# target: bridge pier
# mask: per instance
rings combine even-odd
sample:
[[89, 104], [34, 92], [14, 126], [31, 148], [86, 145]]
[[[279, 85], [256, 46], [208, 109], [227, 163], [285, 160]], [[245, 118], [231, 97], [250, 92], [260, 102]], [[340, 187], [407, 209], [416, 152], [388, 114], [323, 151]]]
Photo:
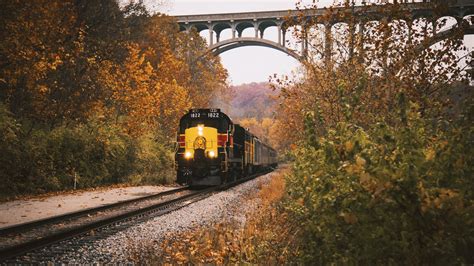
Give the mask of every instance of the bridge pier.
[[308, 49], [309, 43], [307, 33], [307, 31], [305, 36], [304, 43], [304, 47], [305, 45], [304, 51], [302, 55], [304, 57], [306, 57], [308, 53]]
[[355, 36], [355, 26], [353, 22], [352, 21], [349, 25], [349, 57], [351, 61], [353, 57], [354, 56]]
[[213, 41], [214, 36], [214, 32], [212, 28], [210, 28], [209, 31], [209, 42], [211, 46], [212, 46], [214, 42]]
[[412, 27], [413, 22], [412, 20], [408, 20], [407, 22], [408, 32], [408, 45], [411, 45], [412, 43], [412, 36], [413, 32]]
[[281, 46], [282, 43], [281, 41], [282, 39], [282, 31], [280, 23], [277, 27], [278, 31], [278, 42]]
[[302, 28], [302, 35], [301, 52], [302, 56], [306, 56], [307, 52], [308, 42], [308, 38], [307, 31], [308, 29], [306, 25], [303, 25]]
[[331, 59], [332, 49], [332, 33], [331, 31], [332, 25], [328, 23], [326, 23], [325, 26], [325, 34], [324, 53], [324, 57], [326, 62], [329, 63]]
[[364, 57], [364, 50], [365, 52], [364, 45], [364, 37], [365, 27], [365, 23], [366, 22], [362, 21], [360, 22], [359, 23], [359, 38], [358, 47], [359, 57], [362, 61]]

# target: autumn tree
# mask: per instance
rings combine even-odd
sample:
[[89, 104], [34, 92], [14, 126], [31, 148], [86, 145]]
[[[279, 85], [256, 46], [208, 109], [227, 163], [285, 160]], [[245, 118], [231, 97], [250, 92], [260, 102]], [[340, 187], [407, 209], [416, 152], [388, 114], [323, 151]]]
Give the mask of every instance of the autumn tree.
[[178, 36], [177, 40], [178, 46], [176, 52], [180, 59], [186, 62], [190, 76], [187, 86], [189, 89], [190, 96], [193, 101], [193, 107], [201, 108], [208, 106], [214, 106], [217, 102], [217, 98], [226, 102], [230, 101], [229, 94], [229, 87], [227, 81], [228, 75], [227, 71], [222, 65], [219, 57], [207, 52], [207, 45], [204, 39], [193, 29], [189, 33], [183, 32]]
[[2, 4], [2, 41], [0, 53], [4, 64], [1, 68], [3, 100], [9, 104], [13, 113], [19, 117], [29, 118], [35, 123], [39, 122], [48, 124], [52, 127], [62, 122], [86, 121], [93, 113], [100, 104], [102, 96], [101, 86], [97, 76], [100, 61], [113, 58], [118, 61], [122, 60], [120, 50], [123, 50], [119, 44], [124, 35], [121, 29], [123, 22], [122, 13], [115, 1], [31, 1], [27, 3], [20, 1], [8, 1]]
[[[469, 78], [461, 62], [471, 60], [462, 43], [464, 22], [454, 25], [447, 38], [440, 42], [439, 35], [434, 34], [431, 22], [436, 20], [444, 5], [428, 4], [435, 14], [434, 18], [411, 21], [407, 10], [400, 4], [378, 6], [383, 19], [365, 22], [364, 27], [356, 26], [357, 18], [366, 17], [367, 13], [353, 13], [353, 9], [328, 9], [325, 15], [313, 24], [299, 24], [299, 29], [321, 23], [344, 19], [348, 24], [334, 26], [328, 38], [334, 46], [329, 50], [320, 39], [321, 30], [307, 28], [300, 37], [307, 35], [310, 46], [302, 80], [280, 82], [281, 104], [277, 113], [282, 129], [293, 142], [293, 173], [287, 177], [287, 197], [284, 206], [301, 231], [299, 236], [301, 255], [298, 259], [305, 264], [427, 264], [472, 263], [472, 255], [467, 251], [473, 248], [473, 194], [471, 190], [474, 160], [471, 145], [473, 135], [472, 99], [467, 82]], [[450, 96], [455, 88], [458, 95], [456, 99]], [[439, 19], [438, 25], [446, 24], [445, 19]], [[453, 112], [453, 105], [463, 106]]]
[[[190, 107], [190, 104], [186, 89], [179, 85], [175, 79], [168, 80], [157, 73], [157, 69], [165, 70], [166, 66], [159, 65], [154, 67], [147, 57], [153, 57], [154, 50], [141, 51], [137, 44], [130, 44], [129, 48], [129, 55], [123, 64], [118, 66], [108, 62], [104, 62], [101, 71], [102, 75], [101, 77], [110, 93], [109, 103], [107, 106], [109, 114], [112, 118], [123, 125], [131, 135], [141, 134], [146, 131], [151, 130], [164, 129], [169, 135], [173, 131], [176, 120], [182, 113]], [[166, 63], [171, 64], [174, 62], [167, 58]]]
[[[283, 97], [288, 103], [281, 108], [286, 109], [285, 115], [296, 119], [302, 126], [306, 116], [312, 116], [319, 133], [341, 121], [356, 120], [358, 124], [367, 126], [382, 118], [390, 120], [397, 104], [397, 95], [403, 93], [409, 101], [416, 102], [425, 114], [435, 111], [429, 107], [440, 105], [450, 106], [449, 88], [456, 82], [467, 82], [467, 74], [460, 65], [464, 62], [469, 62], [469, 56], [459, 56], [459, 54], [466, 54], [462, 39], [465, 22], [454, 25], [450, 37], [438, 43], [439, 37], [433, 33], [432, 20], [422, 19], [412, 21], [408, 10], [399, 4], [380, 7], [378, 11], [391, 20], [367, 21], [362, 29], [355, 18], [360, 18], [366, 12], [362, 9], [361, 13], [354, 14], [346, 9], [329, 9], [323, 18], [305, 23], [309, 29], [304, 33], [309, 43], [308, 57], [305, 69], [305, 79], [294, 84], [280, 82]], [[329, 54], [324, 42], [318, 37], [325, 34], [319, 25], [334, 18], [339, 20], [344, 19], [349, 24], [337, 24], [333, 26], [329, 41], [334, 42]], [[445, 27], [448, 19], [442, 18], [437, 21], [437, 29]], [[434, 21], [438, 18], [435, 12], [442, 12], [443, 6], [432, 6], [435, 13]], [[303, 38], [303, 32], [297, 30], [298, 37]], [[290, 108], [284, 106], [295, 106]], [[292, 124], [289, 128], [294, 128]]]
[[[8, 121], [0, 128], [1, 134], [16, 137], [0, 138], [0, 149], [7, 158], [0, 158], [0, 177], [5, 181], [2, 190], [17, 193], [26, 192], [22, 188], [28, 187], [35, 192], [61, 189], [68, 186], [73, 175], [81, 177], [83, 186], [124, 182], [169, 182], [170, 175], [172, 146], [170, 141], [174, 136], [180, 116], [193, 106], [212, 107], [215, 96], [222, 93], [227, 86], [227, 74], [217, 57], [205, 54], [207, 49], [202, 38], [195, 34], [180, 33], [176, 22], [170, 17], [160, 14], [150, 14], [141, 1], [128, 3], [121, 8], [116, 0], [68, 1], [1, 1], [0, 48], [0, 121]], [[14, 161], [25, 161], [29, 163], [19, 164]]]
[[[76, 33], [71, 30], [75, 22], [75, 17], [71, 12], [72, 7], [70, 3], [38, 1], [33, 1], [26, 3], [19, 1], [2, 1], [1, 21], [0, 28], [2, 41], [0, 45], [1, 69], [1, 96], [3, 101], [7, 102], [14, 113], [19, 116], [27, 116], [42, 119], [46, 116], [50, 116], [48, 106], [48, 99], [52, 92], [47, 80], [49, 75], [57, 69], [63, 62], [64, 56], [63, 51], [71, 49], [74, 44], [66, 40]], [[67, 43], [69, 47], [63, 47], [60, 43]]]

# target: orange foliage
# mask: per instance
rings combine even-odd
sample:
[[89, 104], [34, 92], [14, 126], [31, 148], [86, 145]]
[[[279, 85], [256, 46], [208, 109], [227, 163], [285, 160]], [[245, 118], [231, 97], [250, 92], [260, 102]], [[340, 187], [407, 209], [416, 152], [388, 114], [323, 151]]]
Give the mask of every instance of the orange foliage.
[[114, 0], [68, 1], [54, 1], [35, 0], [31, 1], [2, 1], [2, 20], [0, 24], [0, 79], [1, 101], [6, 103], [15, 116], [29, 119], [35, 124], [47, 124], [52, 128], [60, 124], [85, 123], [92, 118], [122, 125], [125, 131], [135, 136], [150, 130], [161, 130], [168, 136], [173, 135], [179, 117], [191, 107], [212, 107], [214, 98], [226, 89], [227, 73], [220, 63], [219, 58], [212, 56], [201, 57], [207, 47], [201, 37], [195, 33], [179, 32], [177, 25], [172, 18], [162, 15], [149, 15], [141, 3], [127, 5], [122, 11]]
[[[168, 80], [160, 77], [155, 69], [147, 59], [146, 61], [147, 56], [153, 56], [154, 51], [150, 49], [142, 52], [136, 44], [130, 44], [128, 47], [129, 54], [123, 65], [118, 66], [110, 62], [104, 62], [101, 71], [101, 77], [110, 93], [110, 104], [107, 111], [108, 115], [116, 118], [127, 130], [131, 134], [140, 134], [147, 130], [153, 129], [158, 126], [163, 127], [169, 127], [175, 124], [174, 119], [189, 107], [187, 92], [183, 87], [179, 86], [175, 80], [168, 81]], [[171, 57], [166, 62], [173, 66], [173, 61]], [[160, 69], [164, 71], [166, 65], [162, 64]]]

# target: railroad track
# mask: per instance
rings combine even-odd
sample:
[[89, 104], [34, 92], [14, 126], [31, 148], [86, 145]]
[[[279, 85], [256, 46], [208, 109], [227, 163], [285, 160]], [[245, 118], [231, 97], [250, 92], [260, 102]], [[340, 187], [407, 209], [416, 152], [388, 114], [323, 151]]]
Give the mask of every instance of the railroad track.
[[141, 211], [146, 212], [146, 207], [155, 206], [160, 203], [172, 202], [164, 198], [183, 193], [186, 195], [175, 199], [177, 200], [193, 194], [185, 191], [189, 191], [188, 187], [183, 187], [143, 197], [122, 201], [115, 203], [64, 214], [0, 229], [0, 262], [6, 259], [20, 255], [24, 253], [77, 235], [106, 225], [115, 223], [127, 218], [127, 214], [133, 214], [138, 215]]
[[[85, 210], [9, 227], [0, 230], [0, 263], [15, 263], [14, 257], [69, 239], [80, 236], [103, 230], [107, 231], [109, 227], [116, 225], [123, 224], [134, 219], [160, 216], [179, 209], [210, 196], [216, 191], [226, 189], [267, 173], [271, 171], [267, 171], [220, 186], [207, 188], [202, 190], [192, 191], [187, 188], [181, 188], [148, 196]], [[171, 196], [180, 194], [184, 194], [176, 197]], [[165, 197], [172, 197], [170, 200]]]

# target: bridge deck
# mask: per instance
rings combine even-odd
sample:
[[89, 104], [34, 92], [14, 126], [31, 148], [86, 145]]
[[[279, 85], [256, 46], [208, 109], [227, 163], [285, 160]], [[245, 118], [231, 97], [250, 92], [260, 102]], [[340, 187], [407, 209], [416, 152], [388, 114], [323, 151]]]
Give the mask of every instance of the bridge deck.
[[[173, 16], [177, 19], [178, 23], [204, 23], [224, 21], [256, 20], [273, 19], [282, 19], [286, 17], [295, 17], [299, 15], [303, 12], [306, 16], [322, 16], [327, 10], [327, 8], [321, 8], [317, 9], [287, 10], [264, 11], [248, 12], [230, 13], [208, 14], [186, 15]], [[461, 11], [471, 8], [474, 8], [474, 1], [470, 0], [458, 0], [451, 4], [450, 5], [450, 9], [446, 15], [452, 15], [457, 14]], [[408, 3], [404, 5], [413, 12], [422, 12], [426, 14], [426, 11], [432, 11], [429, 7], [429, 3]], [[375, 14], [380, 12], [380, 8], [384, 7], [381, 5], [372, 5], [367, 12]], [[355, 6], [353, 8], [356, 13], [358, 12], [367, 11], [367, 6]], [[342, 7], [337, 7], [333, 9], [343, 10], [348, 8]]]

